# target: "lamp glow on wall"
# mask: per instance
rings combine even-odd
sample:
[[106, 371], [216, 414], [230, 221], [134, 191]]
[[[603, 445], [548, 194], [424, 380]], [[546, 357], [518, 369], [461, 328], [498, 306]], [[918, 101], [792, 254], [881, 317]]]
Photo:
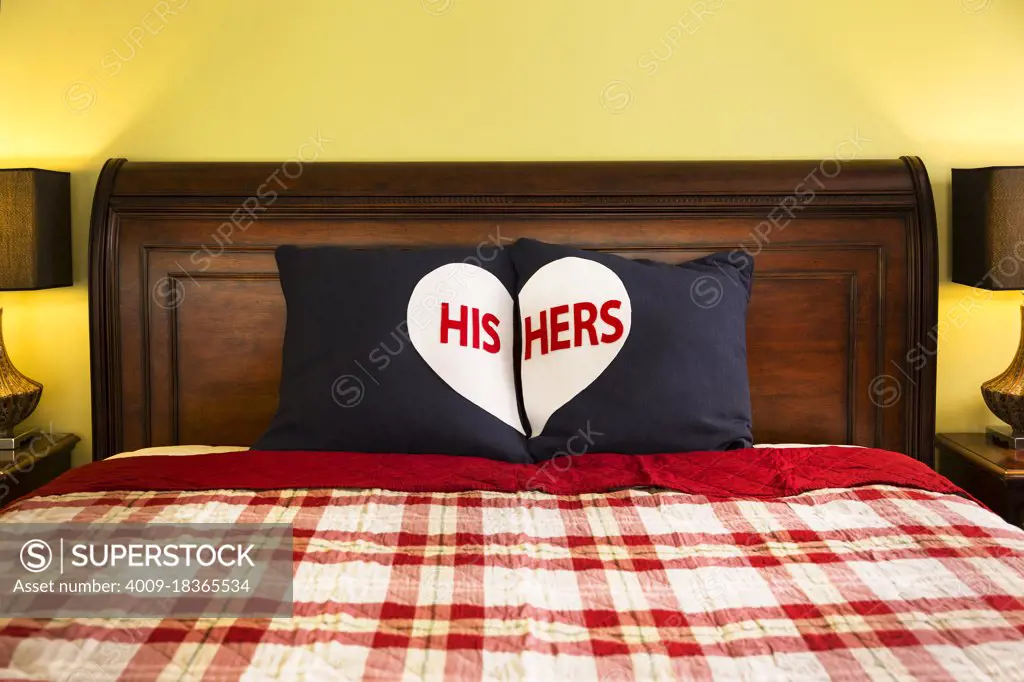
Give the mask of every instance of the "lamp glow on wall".
[[[954, 282], [988, 290], [1024, 290], [1024, 166], [952, 169], [952, 278]], [[1011, 428], [989, 427], [988, 432], [991, 438], [1005, 447], [1024, 450], [1024, 304], [1021, 305], [1022, 324], [1021, 339], [1015, 356], [1006, 371], [981, 385], [982, 395], [989, 409]]]
[[[0, 169], [0, 290], [34, 290], [70, 286], [73, 282], [71, 262], [70, 175], [66, 173], [32, 169]], [[38, 433], [38, 429], [18, 428], [32, 413], [38, 404], [43, 386], [18, 372], [7, 353], [2, 337], [2, 310], [0, 310], [0, 451], [14, 449]]]

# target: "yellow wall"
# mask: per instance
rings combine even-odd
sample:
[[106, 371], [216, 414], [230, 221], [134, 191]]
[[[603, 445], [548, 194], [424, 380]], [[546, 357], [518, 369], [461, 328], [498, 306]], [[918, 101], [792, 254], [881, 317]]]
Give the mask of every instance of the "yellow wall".
[[[76, 460], [88, 458], [90, 422], [86, 243], [91, 194], [102, 162], [112, 156], [151, 160], [284, 160], [318, 130], [333, 141], [321, 158], [339, 160], [825, 158], [857, 131], [868, 139], [862, 157], [920, 154], [928, 165], [935, 188], [943, 250], [942, 279], [948, 279], [949, 168], [956, 166], [1024, 163], [1024, 3], [1019, 0], [826, 0], [580, 1], [356, 0], [104, 0], [4, 0], [0, 14], [0, 166], [36, 165], [73, 172], [76, 287], [64, 290], [0, 295], [10, 353], [22, 371], [47, 385], [38, 419], [86, 436]], [[1000, 294], [965, 316], [954, 309], [969, 289], [946, 283], [941, 290], [940, 317], [951, 315], [939, 342], [938, 429], [971, 430], [995, 421], [980, 400], [978, 384], [1005, 368], [1018, 340], [1018, 294]]]

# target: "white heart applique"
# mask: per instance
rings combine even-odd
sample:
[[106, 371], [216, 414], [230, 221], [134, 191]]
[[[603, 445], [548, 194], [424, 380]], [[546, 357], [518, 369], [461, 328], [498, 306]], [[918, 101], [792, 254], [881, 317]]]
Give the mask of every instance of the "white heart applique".
[[500, 280], [491, 273], [477, 266], [465, 263], [450, 263], [437, 268], [422, 278], [414, 288], [409, 300], [407, 318], [410, 341], [415, 349], [436, 374], [460, 395], [525, 435], [518, 409], [513, 366], [514, 313], [512, 297]]
[[522, 339], [521, 372], [524, 406], [533, 437], [540, 435], [552, 414], [594, 382], [608, 367], [623, 347], [631, 329], [631, 302], [621, 279], [609, 268], [594, 261], [567, 256], [539, 268], [522, 288], [519, 294]]

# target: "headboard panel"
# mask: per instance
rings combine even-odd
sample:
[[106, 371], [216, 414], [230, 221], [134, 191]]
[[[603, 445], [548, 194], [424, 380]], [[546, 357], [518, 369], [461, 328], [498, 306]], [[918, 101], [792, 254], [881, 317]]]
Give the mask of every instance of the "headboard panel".
[[285, 312], [272, 250], [282, 243], [381, 246], [479, 245], [488, 248], [526, 236], [624, 255], [678, 262], [717, 250], [746, 249], [757, 261], [748, 329], [749, 360], [756, 439], [765, 442], [826, 442], [874, 445], [905, 452], [931, 463], [935, 389], [933, 331], [937, 313], [935, 214], [926, 171], [917, 157], [885, 161], [659, 162], [597, 163], [130, 163], [114, 158], [104, 168], [97, 187], [92, 218], [90, 283], [95, 459], [146, 446], [187, 443], [248, 445], [265, 429], [276, 405]]

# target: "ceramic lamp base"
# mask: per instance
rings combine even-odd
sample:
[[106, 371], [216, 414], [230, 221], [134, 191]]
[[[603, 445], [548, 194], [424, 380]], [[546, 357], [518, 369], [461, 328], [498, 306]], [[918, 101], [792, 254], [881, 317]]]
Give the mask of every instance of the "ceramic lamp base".
[[1024, 433], [1015, 432], [1010, 428], [1006, 426], [991, 426], [986, 429], [987, 439], [994, 444], [1007, 449], [1018, 450], [1024, 450]]
[[[43, 386], [21, 374], [13, 365], [6, 351], [2, 333], [2, 310], [0, 310], [0, 440], [13, 442], [18, 436], [18, 425], [30, 416], [38, 404]], [[1, 446], [0, 449], [12, 449]]]
[[[1003, 441], [1016, 445], [1015, 434], [1024, 434], [1024, 304], [1021, 308], [1022, 331], [1016, 354], [1007, 369], [996, 377], [982, 384], [981, 391], [986, 404], [993, 413], [1010, 426], [1011, 436]], [[995, 439], [1000, 437], [997, 429]]]
[[0, 452], [14, 450], [18, 449], [34, 438], [42, 434], [42, 430], [38, 428], [23, 428], [14, 431], [9, 437], [0, 435]]

